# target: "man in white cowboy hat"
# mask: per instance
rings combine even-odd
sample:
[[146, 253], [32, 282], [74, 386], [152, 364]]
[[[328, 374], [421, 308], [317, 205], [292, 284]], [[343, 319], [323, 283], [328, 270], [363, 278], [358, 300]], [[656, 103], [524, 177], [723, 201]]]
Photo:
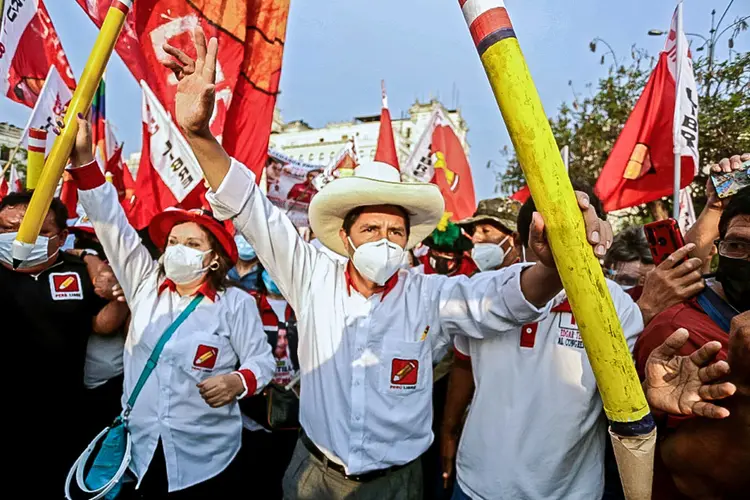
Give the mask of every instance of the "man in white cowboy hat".
[[[437, 186], [421, 183], [402, 183], [397, 169], [382, 162], [358, 166], [353, 176], [334, 180], [311, 200], [310, 215], [311, 228], [325, 246], [350, 260], [341, 264], [302, 240], [289, 219], [268, 200], [256, 186], [254, 173], [228, 155], [210, 133], [208, 126], [213, 109], [217, 40], [207, 43], [201, 30], [195, 30], [197, 60], [167, 45], [164, 49], [176, 59], [167, 63], [179, 80], [175, 105], [176, 117], [213, 190], [207, 196], [218, 218], [233, 218], [235, 226], [255, 249], [259, 258], [297, 314], [301, 379], [300, 421], [303, 430], [285, 479], [285, 498], [294, 499], [421, 499], [421, 473], [418, 458], [432, 442], [432, 347], [453, 333], [480, 339], [518, 330], [519, 325], [539, 320], [547, 311], [549, 302], [562, 288], [550, 250], [543, 236], [544, 223], [537, 213], [531, 226], [531, 237], [539, 262], [476, 275], [471, 278], [413, 274], [404, 269], [405, 253], [432, 233], [444, 213], [444, 202]], [[609, 225], [597, 218], [585, 197], [579, 196], [589, 240], [603, 257], [612, 235]]]

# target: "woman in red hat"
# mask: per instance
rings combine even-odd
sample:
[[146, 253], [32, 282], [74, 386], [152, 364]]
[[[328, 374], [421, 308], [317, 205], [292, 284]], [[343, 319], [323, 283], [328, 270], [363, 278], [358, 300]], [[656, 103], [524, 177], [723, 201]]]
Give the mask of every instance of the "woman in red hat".
[[[226, 276], [239, 257], [233, 235], [206, 210], [169, 209], [155, 216], [149, 226], [149, 234], [155, 245], [164, 252], [158, 261], [153, 260], [123, 212], [114, 187], [107, 182], [92, 156], [90, 125], [79, 115], [79, 131], [71, 158], [73, 168], [69, 170], [77, 182], [80, 200], [110, 261], [132, 313], [124, 354], [124, 403], [127, 411], [130, 402], [129, 424], [132, 440], [132, 461], [129, 467], [137, 482], [136, 497], [148, 499], [175, 498], [218, 498], [234, 488], [239, 478], [235, 459], [241, 444], [242, 422], [238, 400], [259, 392], [273, 377], [275, 365], [253, 298], [243, 291], [226, 285]], [[153, 371], [143, 384], [138, 383], [147, 361], [161, 340], [164, 346]], [[180, 324], [165, 344], [162, 337], [174, 324]]]

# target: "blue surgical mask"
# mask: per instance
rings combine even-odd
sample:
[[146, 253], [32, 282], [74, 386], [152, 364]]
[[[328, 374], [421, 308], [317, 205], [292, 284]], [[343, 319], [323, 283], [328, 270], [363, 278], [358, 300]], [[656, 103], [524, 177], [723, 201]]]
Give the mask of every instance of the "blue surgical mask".
[[240, 260], [246, 261], [250, 261], [254, 260], [257, 256], [255, 251], [253, 247], [248, 243], [243, 236], [237, 233], [234, 238], [238, 251], [238, 255]]
[[265, 269], [264, 269], [261, 276], [265, 287], [268, 292], [273, 295], [281, 296], [282, 294], [278, 287]]

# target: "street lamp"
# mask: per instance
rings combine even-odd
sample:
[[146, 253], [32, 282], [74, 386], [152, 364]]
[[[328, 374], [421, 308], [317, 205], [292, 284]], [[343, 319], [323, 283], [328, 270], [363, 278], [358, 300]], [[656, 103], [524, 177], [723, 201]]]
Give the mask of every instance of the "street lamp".
[[[743, 16], [720, 32], [717, 33], [729, 9], [735, 0], [730, 0], [717, 24], [715, 20], [716, 9], [711, 12], [712, 18], [709, 38], [697, 33], [685, 33], [686, 36], [691, 36], [701, 38], [705, 43], [696, 49], [696, 52], [701, 51], [707, 46], [708, 48], [708, 69], [706, 81], [707, 94], [710, 88], [710, 80], [712, 73], [716, 44], [721, 36], [729, 30], [737, 26], [747, 26], [747, 22], [750, 16]], [[653, 36], [660, 36], [668, 34], [664, 30], [652, 29], [648, 31], [648, 35]], [[734, 38], [730, 36], [729, 43], [730, 50], [734, 45]], [[741, 27], [738, 29], [746, 29]]]
[[[611, 55], [616, 65], [618, 64], [618, 59], [612, 47], [609, 43], [602, 39], [598, 37], [596, 37], [589, 43], [589, 47], [591, 52], [595, 53], [597, 49], [597, 42], [603, 43], [608, 49], [608, 51]], [[604, 65], [604, 54], [601, 59], [601, 64]]]

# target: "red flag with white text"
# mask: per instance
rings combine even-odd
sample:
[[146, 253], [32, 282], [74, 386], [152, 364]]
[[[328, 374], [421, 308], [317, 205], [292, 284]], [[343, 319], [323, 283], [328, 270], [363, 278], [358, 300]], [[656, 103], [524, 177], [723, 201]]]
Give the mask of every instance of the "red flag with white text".
[[[677, 35], [675, 16], [665, 47], [641, 95], [616, 142], [596, 183], [595, 190], [607, 211], [630, 207], [656, 200], [673, 192], [675, 148], [679, 148], [681, 159], [681, 170], [680, 187], [684, 188], [692, 182], [699, 164], [698, 151], [698, 96], [686, 36], [681, 33], [683, 52], [677, 55], [676, 43]], [[674, 105], [679, 94], [679, 108]], [[676, 75], [680, 66], [680, 75]]]
[[0, 39], [0, 90], [10, 99], [30, 107], [34, 107], [52, 65], [56, 68], [69, 89], [75, 89], [75, 79], [57, 34], [42, 0], [26, 0], [22, 1], [6, 1]]

